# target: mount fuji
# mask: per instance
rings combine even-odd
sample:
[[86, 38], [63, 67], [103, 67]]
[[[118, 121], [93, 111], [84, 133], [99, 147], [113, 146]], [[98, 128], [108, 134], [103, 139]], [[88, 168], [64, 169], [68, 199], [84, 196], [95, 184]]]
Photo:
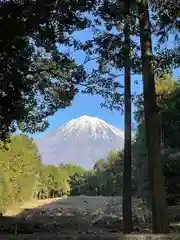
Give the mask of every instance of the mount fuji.
[[122, 149], [124, 144], [124, 132], [117, 128], [96, 117], [83, 116], [76, 119], [73, 119], [64, 125], [59, 126], [53, 131], [46, 134], [40, 139], [36, 141], [36, 144], [40, 154], [42, 162], [45, 164], [56, 164], [65, 163], [63, 164], [71, 163], [82, 167], [87, 169], [91, 169], [97, 159], [107, 157], [109, 151], [116, 149]]

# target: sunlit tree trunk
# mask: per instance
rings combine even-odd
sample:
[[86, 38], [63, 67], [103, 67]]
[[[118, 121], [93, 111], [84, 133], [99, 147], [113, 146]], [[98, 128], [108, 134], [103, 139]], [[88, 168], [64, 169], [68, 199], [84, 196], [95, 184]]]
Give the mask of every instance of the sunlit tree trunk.
[[130, 57], [130, 38], [129, 25], [127, 19], [126, 21], [124, 29], [124, 30], [125, 56], [125, 60], [124, 82], [125, 88], [124, 93], [125, 109], [124, 107], [125, 117], [125, 131], [124, 152], [124, 162], [123, 183], [123, 227], [124, 233], [128, 233], [132, 232], [132, 202], [131, 197], [132, 199], [132, 195], [131, 168], [131, 80]]
[[153, 70], [152, 65], [152, 45], [151, 36], [149, 15], [148, 8], [148, 0], [140, 0], [138, 4], [138, 8], [140, 19], [139, 26], [140, 24], [140, 39], [142, 58], [142, 72], [143, 78], [144, 100], [145, 126], [146, 132], [147, 155], [148, 161], [150, 183], [152, 198], [152, 225], [154, 233], [168, 233], [169, 231], [168, 220], [167, 205], [165, 197], [165, 193], [163, 172], [161, 160], [160, 149], [160, 128], [158, 116], [156, 103], [155, 82]]

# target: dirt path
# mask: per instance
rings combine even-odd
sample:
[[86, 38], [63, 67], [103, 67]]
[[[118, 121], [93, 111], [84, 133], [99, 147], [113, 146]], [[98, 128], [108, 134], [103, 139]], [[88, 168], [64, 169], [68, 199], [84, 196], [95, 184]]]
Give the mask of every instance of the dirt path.
[[[20, 215], [25, 214], [44, 214], [56, 216], [65, 215], [69, 214], [70, 215], [74, 214], [84, 216], [91, 216], [92, 218], [101, 216], [122, 217], [122, 197], [119, 196], [115, 197], [106, 197], [100, 196], [96, 197], [90, 196], [77, 196], [73, 197], [61, 198], [41, 200], [36, 200], [29, 202], [25, 204], [17, 211], [10, 211], [6, 213], [6, 216], [11, 216], [16, 215], [20, 213]], [[143, 206], [141, 200], [133, 199], [133, 215], [137, 217], [137, 218], [141, 218], [145, 220], [144, 218], [149, 215], [149, 211]]]
[[[57, 232], [66, 233], [70, 231], [73, 232], [79, 232], [83, 233], [90, 232], [121, 232], [123, 228], [122, 223], [122, 197], [107, 197], [75, 196], [77, 197], [72, 197], [30, 201], [22, 206], [19, 210], [14, 211], [10, 211], [6, 213], [7, 218], [0, 221], [2, 232], [13, 232], [18, 230], [21, 233], [31, 233], [38, 232], [42, 233]], [[133, 214], [133, 221], [134, 231], [149, 232], [150, 230], [150, 223], [149, 221], [150, 213], [140, 200], [134, 198], [132, 202]]]

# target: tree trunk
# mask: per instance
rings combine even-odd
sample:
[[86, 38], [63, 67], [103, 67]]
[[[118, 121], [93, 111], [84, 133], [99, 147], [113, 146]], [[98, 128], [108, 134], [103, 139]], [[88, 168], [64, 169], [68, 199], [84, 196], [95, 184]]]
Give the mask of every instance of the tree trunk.
[[160, 128], [156, 102], [155, 84], [155, 80], [152, 65], [152, 46], [150, 26], [149, 13], [148, 8], [148, 4], [147, 0], [143, 0], [138, 4], [138, 8], [140, 19], [139, 26], [140, 24], [140, 39], [142, 58], [142, 72], [143, 78], [144, 100], [145, 126], [146, 132], [147, 155], [148, 161], [149, 175], [151, 191], [152, 213], [152, 227], [154, 233], [168, 233], [169, 231], [168, 218], [167, 205], [165, 197], [164, 179], [160, 151]]
[[124, 233], [128, 233], [132, 232], [132, 202], [131, 198], [132, 192], [131, 169], [131, 76], [129, 60], [130, 58], [130, 34], [129, 30], [128, 21], [125, 25], [124, 30], [124, 35], [125, 41], [124, 39], [125, 47], [125, 63], [124, 82], [125, 88], [124, 92], [125, 110], [124, 108], [125, 116], [125, 132], [124, 153], [124, 163], [123, 182], [123, 227]]

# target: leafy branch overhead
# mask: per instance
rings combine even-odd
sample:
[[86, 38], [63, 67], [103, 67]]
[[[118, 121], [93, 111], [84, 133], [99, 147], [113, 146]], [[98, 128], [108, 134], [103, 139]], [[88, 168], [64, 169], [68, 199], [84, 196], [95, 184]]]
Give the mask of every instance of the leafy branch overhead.
[[[2, 1], [0, 4], [1, 27], [0, 46], [0, 65], [1, 69], [0, 78], [0, 138], [3, 139], [7, 137], [8, 133], [16, 130], [17, 124], [21, 130], [31, 132], [42, 131], [48, 126], [47, 117], [54, 114], [60, 108], [64, 108], [71, 105], [74, 97], [78, 92], [93, 94], [98, 94], [104, 98], [102, 105], [111, 109], [121, 109], [123, 102], [122, 93], [121, 91], [123, 86], [120, 82], [120, 72], [124, 66], [124, 56], [126, 49], [124, 46], [123, 29], [125, 21], [129, 21], [131, 40], [131, 51], [130, 64], [133, 73], [141, 73], [141, 63], [139, 42], [133, 39], [139, 35], [138, 21], [139, 17], [137, 9], [136, 1], [130, 1], [130, 10], [127, 15], [126, 2], [122, 0], [114, 2], [110, 1], [96, 1], [82, 0], [64, 1], [37, 0], [20, 1]], [[163, 70], [172, 70], [172, 68], [179, 66], [179, 41], [177, 41], [176, 47], [168, 50], [161, 51], [160, 46], [166, 38], [162, 39], [164, 30], [179, 32], [179, 7], [175, 5], [171, 7], [163, 3], [163, 7], [159, 8], [157, 1], [150, 1], [150, 5], [152, 12], [154, 33], [159, 39], [159, 45], [155, 54], [152, 58], [157, 73]], [[60, 46], [69, 47], [76, 51], [83, 50], [86, 56], [85, 63], [80, 65], [67, 53], [59, 51]], [[84, 43], [75, 39], [73, 33], [84, 29], [88, 28], [93, 30], [94, 38]], [[89, 59], [93, 59], [97, 64], [97, 68], [90, 72], [85, 67]], [[87, 13], [91, 13], [92, 18], [87, 17]], [[179, 35], [176, 33], [176, 41]]]
[[[59, 44], [71, 47], [75, 43], [71, 34], [75, 31], [83, 29], [90, 24], [90, 21], [82, 14], [93, 6], [94, 2], [89, 0], [81, 2], [79, 1], [29, 1], [4, 1], [0, 3], [1, 25], [1, 32], [5, 32], [0, 36], [0, 64], [1, 68], [0, 79], [1, 84], [0, 101], [0, 120], [1, 124], [0, 137], [2, 139], [6, 138], [8, 133], [16, 129], [16, 121], [21, 130], [31, 132], [42, 131], [48, 126], [47, 117], [54, 114], [60, 108], [64, 108], [70, 105], [74, 97], [83, 86], [83, 92], [102, 94], [102, 89], [105, 88], [107, 94], [103, 94], [107, 100], [117, 86], [110, 83], [110, 79], [103, 84], [98, 83], [98, 79], [93, 79], [94, 73], [91, 75], [87, 74], [83, 66], [78, 66], [74, 60], [68, 54], [59, 52]], [[97, 81], [99, 87], [97, 91], [93, 88]], [[112, 87], [108, 93], [107, 85]]]

